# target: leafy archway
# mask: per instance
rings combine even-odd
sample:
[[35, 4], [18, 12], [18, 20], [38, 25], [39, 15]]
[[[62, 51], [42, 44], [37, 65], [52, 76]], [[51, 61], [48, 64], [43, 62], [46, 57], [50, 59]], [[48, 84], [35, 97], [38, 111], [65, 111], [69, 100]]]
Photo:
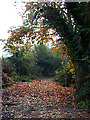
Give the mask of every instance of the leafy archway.
[[[20, 45], [21, 47], [22, 45], [25, 50], [25, 55], [31, 47], [32, 47], [35, 42], [39, 43], [42, 42], [46, 43], [51, 41], [53, 46], [55, 46], [54, 50], [53, 48], [53, 53], [57, 49], [64, 44], [66, 45], [60, 50], [62, 51], [66, 51], [61, 55], [64, 55], [69, 56], [75, 68], [76, 74], [76, 88], [78, 92], [79, 90], [83, 84], [83, 83], [89, 79], [89, 75], [88, 74], [89, 68], [88, 64], [90, 63], [89, 56], [89, 52], [90, 46], [89, 48], [90, 29], [90, 19], [89, 15], [90, 15], [89, 11], [90, 6], [90, 2], [78, 3], [80, 2], [75, 3], [69, 2], [71, 3], [65, 2], [66, 3], [60, 2], [57, 3], [53, 2], [39, 2], [41, 3], [33, 2], [29, 2], [25, 4], [26, 10], [23, 16], [23, 26], [20, 27], [20, 28], [13, 30], [11, 30], [11, 35], [9, 39], [7, 41], [6, 47], [10, 48], [8, 49], [6, 49], [14, 52], [20, 49]], [[59, 39], [55, 40], [54, 39], [55, 36], [59, 35]], [[49, 31], [54, 30], [51, 32]]]

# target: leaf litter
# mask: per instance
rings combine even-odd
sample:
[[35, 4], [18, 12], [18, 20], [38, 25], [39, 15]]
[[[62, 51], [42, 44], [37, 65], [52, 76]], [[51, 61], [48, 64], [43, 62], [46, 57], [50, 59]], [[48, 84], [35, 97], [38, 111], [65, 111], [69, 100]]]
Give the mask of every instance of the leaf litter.
[[10, 87], [8, 87], [5, 89], [3, 89], [2, 104], [2, 118], [80, 118], [80, 117], [84, 118], [88, 118], [90, 116], [85, 111], [77, 109], [77, 105], [75, 105], [74, 101], [74, 97], [73, 93], [75, 90], [74, 88], [70, 87], [63, 87], [59, 84], [56, 83], [56, 82], [45, 80], [43, 81], [42, 79], [41, 81], [33, 80], [33, 82], [21, 82], [14, 84]]

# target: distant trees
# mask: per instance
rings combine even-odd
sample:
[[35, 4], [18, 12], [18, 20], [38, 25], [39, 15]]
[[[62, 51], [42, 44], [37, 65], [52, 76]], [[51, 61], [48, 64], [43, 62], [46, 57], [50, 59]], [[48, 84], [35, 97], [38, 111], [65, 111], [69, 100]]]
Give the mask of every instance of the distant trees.
[[35, 48], [35, 49], [37, 61], [37, 66], [41, 67], [39, 68], [42, 69], [42, 75], [43, 75], [47, 76], [51, 74], [51, 75], [55, 75], [55, 70], [61, 66], [61, 61], [60, 57], [56, 54], [52, 54], [51, 49], [50, 51], [50, 47], [49, 49], [44, 43], [44, 45], [40, 45], [36, 46], [36, 44], [34, 48]]
[[[4, 83], [8, 81], [12, 81], [8, 79], [11, 79], [17, 81], [29, 81], [29, 79], [34, 79], [35, 77], [44, 76], [50, 76], [55, 75], [55, 70], [59, 68], [61, 65], [61, 61], [60, 57], [56, 54], [52, 54], [51, 50], [44, 44], [45, 45], [35, 45], [33, 49], [32, 47], [32, 50], [28, 51], [29, 52], [25, 55], [22, 54], [24, 54], [24, 50], [22, 47], [22, 49], [17, 51], [16, 53], [12, 53], [13, 55], [11, 57], [5, 58], [2, 60], [3, 76]], [[8, 75], [7, 76], [5, 79], [4, 75], [5, 77], [4, 73]]]

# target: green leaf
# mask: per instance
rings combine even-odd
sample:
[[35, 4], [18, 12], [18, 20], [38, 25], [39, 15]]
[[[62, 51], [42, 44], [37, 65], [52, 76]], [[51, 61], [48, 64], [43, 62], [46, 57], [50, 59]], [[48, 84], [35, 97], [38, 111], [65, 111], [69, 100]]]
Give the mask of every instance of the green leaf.
[[40, 45], [43, 45], [43, 42], [41, 42]]

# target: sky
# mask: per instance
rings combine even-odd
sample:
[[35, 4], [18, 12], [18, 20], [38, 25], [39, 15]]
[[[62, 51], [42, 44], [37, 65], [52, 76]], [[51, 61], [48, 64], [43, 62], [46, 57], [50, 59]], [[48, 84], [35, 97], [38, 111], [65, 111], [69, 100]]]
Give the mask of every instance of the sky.
[[[2, 56], [1, 51], [2, 53], [3, 42], [2, 44], [1, 39], [7, 39], [9, 37], [8, 30], [11, 28], [9, 27], [16, 26], [17, 27], [22, 25], [22, 19], [20, 15], [21, 8], [20, 10], [21, 3], [20, 5], [21, 0], [18, 0], [18, 3], [14, 3], [15, 0], [0, 0], [0, 58]], [[17, 7], [14, 5], [18, 4], [18, 6]], [[17, 8], [19, 9], [16, 9]]]

